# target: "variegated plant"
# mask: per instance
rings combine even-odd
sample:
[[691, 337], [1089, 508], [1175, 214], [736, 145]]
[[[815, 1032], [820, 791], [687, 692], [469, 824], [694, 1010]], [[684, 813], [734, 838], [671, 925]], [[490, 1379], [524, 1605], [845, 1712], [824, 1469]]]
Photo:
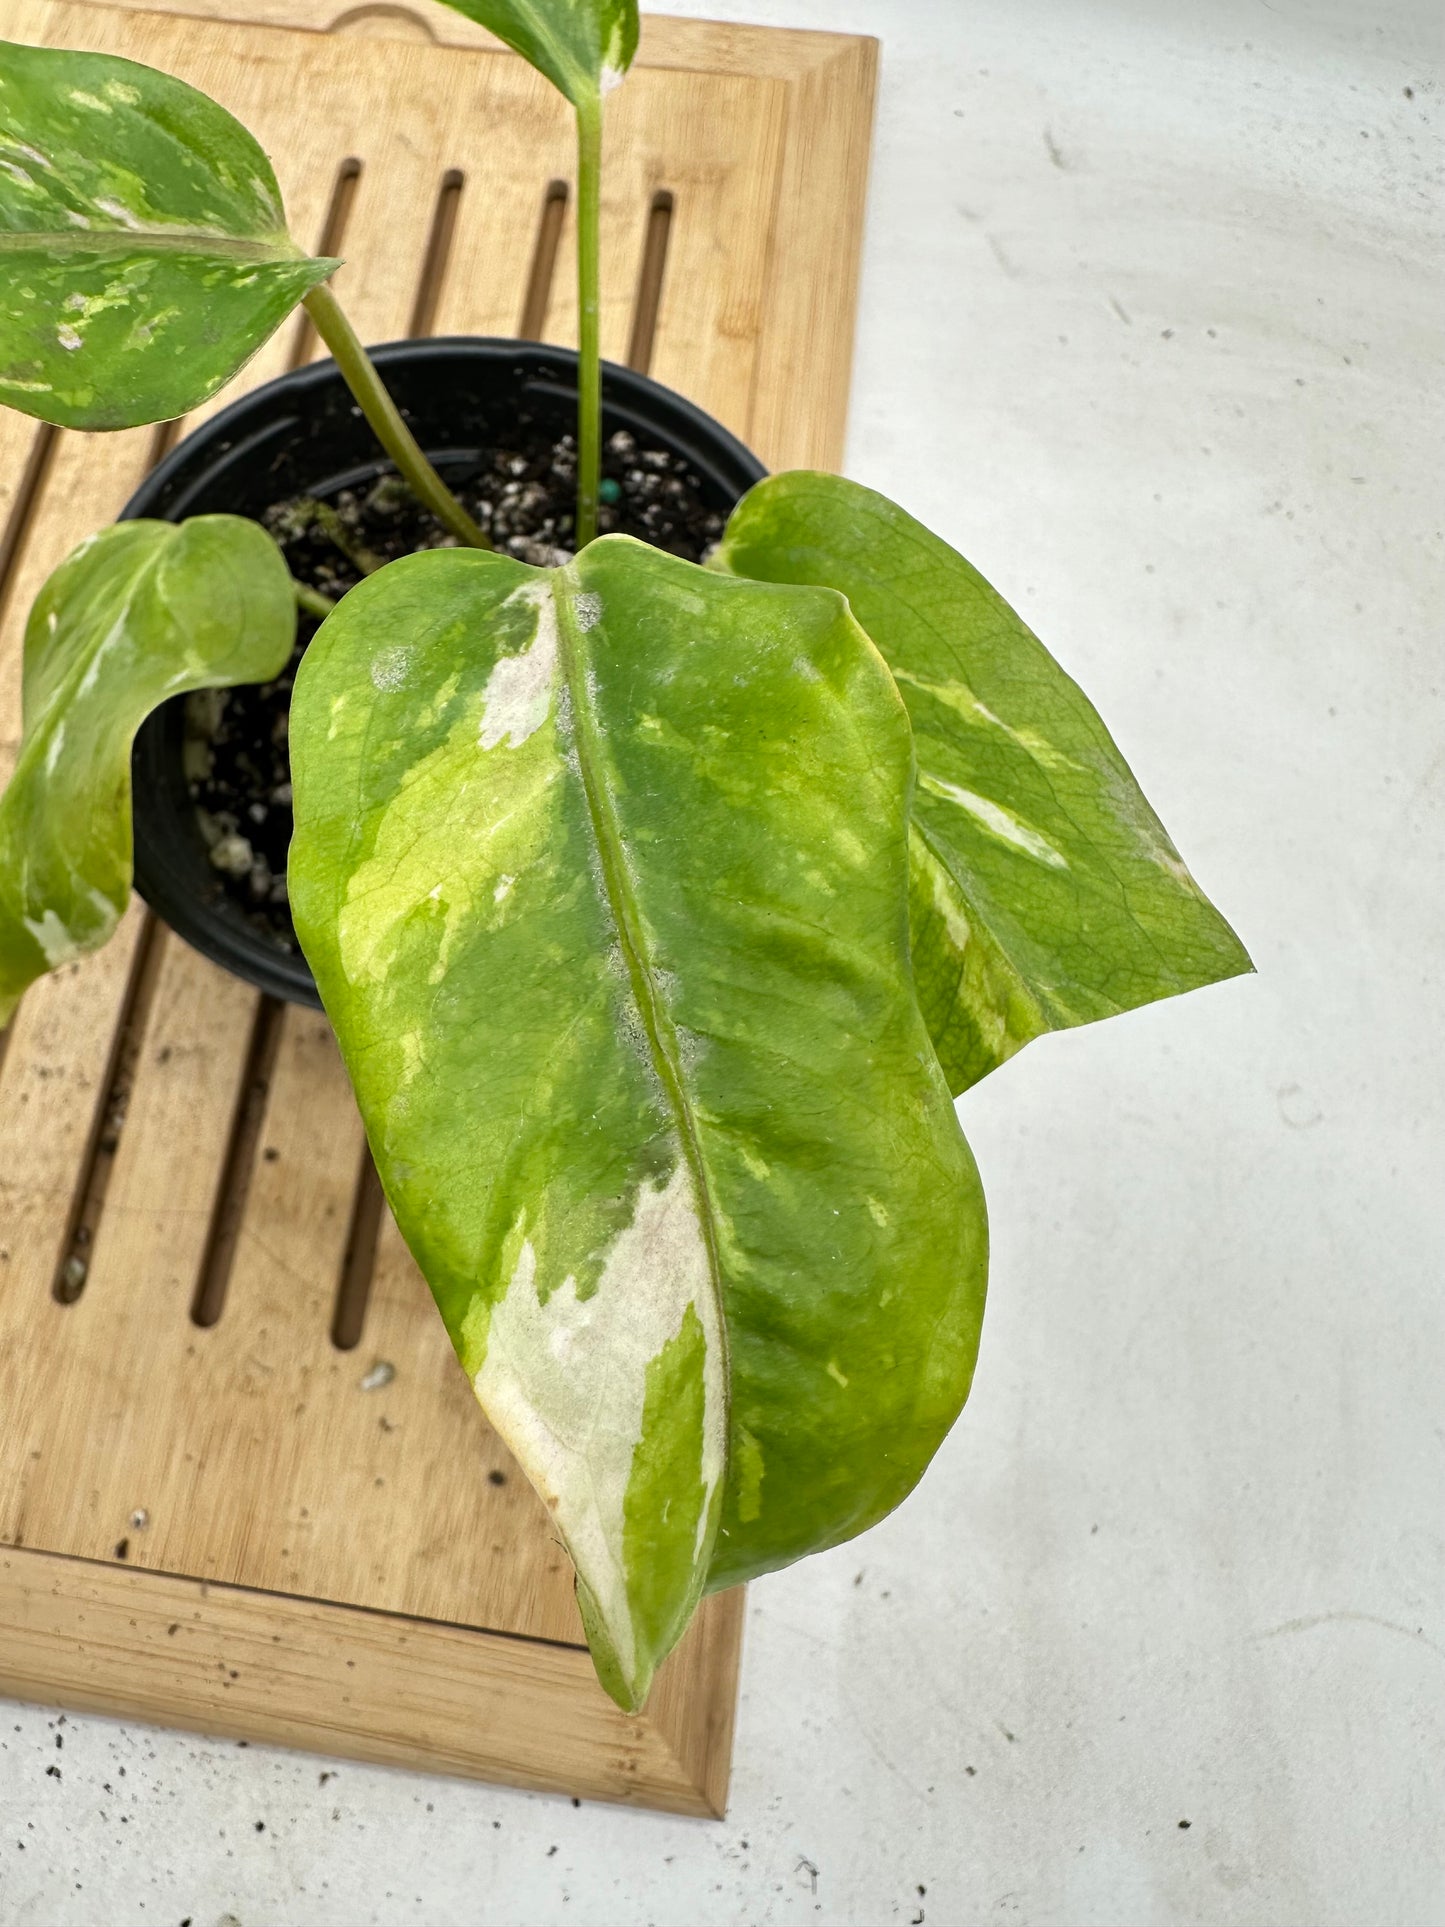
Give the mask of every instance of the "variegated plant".
[[[579, 159], [579, 469], [576, 559], [545, 571], [494, 554], [419, 452], [325, 283], [333, 267], [291, 242], [267, 159], [221, 108], [163, 74], [102, 56], [0, 48], [0, 397], [45, 420], [94, 429], [170, 417], [209, 397], [302, 298], [398, 469], [467, 546], [412, 556], [372, 574], [327, 616], [299, 671], [291, 720], [296, 826], [288, 880], [297, 929], [339, 1037], [390, 1205], [430, 1284], [480, 1403], [537, 1488], [574, 1560], [581, 1613], [603, 1685], [634, 1708], [702, 1595], [849, 1538], [908, 1493], [964, 1403], [977, 1351], [987, 1261], [983, 1195], [950, 1100], [1032, 1038], [1247, 970], [1244, 950], [1196, 886], [1092, 707], [1010, 609], [955, 552], [882, 497], [826, 474], [770, 477], [739, 503], [706, 569], [595, 531], [598, 444], [597, 209], [602, 100], [638, 44], [633, 0], [453, 0], [547, 74], [576, 110]], [[142, 715], [174, 689], [274, 675], [290, 649], [298, 587], [255, 525], [214, 517], [110, 530], [61, 566], [38, 600], [26, 635], [24, 741], [0, 810], [0, 1023], [36, 974], [104, 940], [129, 882], [128, 746]]]

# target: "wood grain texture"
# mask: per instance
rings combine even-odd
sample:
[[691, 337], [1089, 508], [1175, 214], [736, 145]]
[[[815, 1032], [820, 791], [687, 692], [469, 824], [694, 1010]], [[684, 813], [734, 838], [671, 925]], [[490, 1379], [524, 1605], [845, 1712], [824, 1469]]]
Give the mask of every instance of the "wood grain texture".
[[[744, 1597], [712, 1598], [659, 1678], [644, 1720], [624, 1719], [594, 1684], [572, 1595], [570, 1567], [536, 1498], [482, 1419], [396, 1226], [382, 1214], [360, 1344], [343, 1352], [330, 1337], [363, 1161], [361, 1125], [327, 1023], [302, 1008], [278, 1014], [135, 909], [107, 951], [31, 991], [0, 1050], [0, 1547], [0, 1690], [333, 1751], [701, 1812], [723, 1810]], [[834, 465], [841, 458], [876, 48], [868, 40], [647, 18], [638, 67], [609, 105], [603, 227], [604, 353], [625, 359], [653, 195], [674, 197], [651, 372], [698, 401], [774, 464]], [[548, 182], [572, 176], [571, 123], [547, 84], [455, 12], [431, 4], [315, 10], [301, 0], [160, 0], [145, 13], [79, 0], [0, 0], [6, 37], [113, 52], [176, 72], [229, 106], [272, 154], [295, 233], [319, 244], [341, 163], [357, 161], [336, 288], [364, 340], [408, 332], [442, 176], [461, 174], [452, 244], [431, 317], [435, 333], [514, 334], [522, 314]], [[78, 541], [120, 510], [153, 457], [151, 430], [108, 436], [61, 434], [0, 606], [0, 775], [17, 744], [23, 614], [47, 574]], [[51, 1296], [98, 1143], [104, 1189], [77, 1304]], [[318, 346], [286, 327], [194, 423]], [[543, 338], [575, 339], [571, 213], [564, 218]], [[0, 412], [0, 520], [9, 514], [37, 430]], [[200, 1278], [225, 1276], [218, 1322], [201, 1329], [189, 1316]], [[112, 1131], [122, 1059], [124, 1129]]]
[[[0, 1693], [123, 1716], [140, 1706], [163, 1723], [360, 1759], [719, 1818], [725, 1797], [738, 1612], [725, 1595], [703, 1603], [689, 1648], [665, 1663], [653, 1691], [665, 1714], [625, 1715], [595, 1687], [586, 1651], [425, 1620], [413, 1619], [35, 1552], [0, 1548], [0, 1597], [5, 1603], [5, 1638], [0, 1647]], [[720, 1710], [713, 1722], [688, 1732], [686, 1758], [676, 1748], [673, 1723], [679, 1704], [695, 1705], [700, 1696]], [[708, 1671], [706, 1655], [717, 1654], [720, 1667]]]

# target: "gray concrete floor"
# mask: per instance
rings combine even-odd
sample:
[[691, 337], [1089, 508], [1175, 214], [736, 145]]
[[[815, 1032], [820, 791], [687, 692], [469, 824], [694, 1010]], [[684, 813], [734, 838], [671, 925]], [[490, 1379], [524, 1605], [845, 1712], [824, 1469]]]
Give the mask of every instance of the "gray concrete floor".
[[0, 1922], [25, 1927], [366, 1927], [732, 1927], [1012, 1920], [1050, 1927], [1416, 1927], [1445, 1921], [1442, 1568], [1441, 901], [1439, 92], [1427, 0], [703, 0], [679, 10], [878, 32], [886, 43], [849, 466], [954, 539], [1017, 604], [1098, 702], [1186, 856], [1253, 949], [1260, 976], [1034, 1047], [961, 1105], [992, 1201], [994, 1288], [975, 1398], [917, 1495], [882, 1529], [752, 1591], [731, 1816], [720, 1825], [638, 1815], [21, 1709], [0, 1709]]

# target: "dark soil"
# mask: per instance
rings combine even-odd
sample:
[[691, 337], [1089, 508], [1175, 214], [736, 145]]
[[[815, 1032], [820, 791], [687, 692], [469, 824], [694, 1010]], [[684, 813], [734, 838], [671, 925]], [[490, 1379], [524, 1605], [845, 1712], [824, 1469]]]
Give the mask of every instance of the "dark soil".
[[[295, 653], [280, 679], [264, 685], [198, 692], [187, 699], [185, 759], [189, 789], [218, 879], [252, 922], [288, 952], [297, 950], [284, 877], [293, 824], [288, 747], [289, 704], [296, 666], [318, 623], [302, 614]], [[328, 503], [299, 498], [275, 504], [261, 518], [280, 545], [294, 577], [335, 600], [381, 564], [421, 550], [457, 544], [396, 476], [387, 476], [364, 493], [344, 489]], [[540, 450], [497, 448], [468, 479], [448, 478], [465, 507], [500, 550], [535, 566], [555, 566], [571, 557], [576, 445], [568, 435]], [[699, 561], [721, 534], [724, 517], [703, 502], [700, 478], [668, 450], [642, 448], [623, 430], [604, 446], [599, 531], [628, 534], [685, 559]]]

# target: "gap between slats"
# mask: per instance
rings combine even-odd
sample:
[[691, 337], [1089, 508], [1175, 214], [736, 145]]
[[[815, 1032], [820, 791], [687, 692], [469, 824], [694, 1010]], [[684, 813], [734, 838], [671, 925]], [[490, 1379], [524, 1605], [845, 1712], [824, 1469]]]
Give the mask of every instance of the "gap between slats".
[[0, 616], [4, 613], [12, 582], [24, 553], [26, 543], [36, 518], [61, 431], [49, 424], [38, 423], [0, 543]]
[[[330, 258], [339, 256], [362, 172], [362, 161], [352, 156], [343, 159], [338, 168], [316, 251], [318, 256]], [[316, 349], [316, 333], [308, 313], [303, 310], [296, 317], [292, 347], [287, 363], [288, 370], [294, 371], [307, 363]]]
[[649, 208], [628, 353], [628, 367], [645, 375], [650, 370], [661, 307], [667, 257], [674, 211], [674, 196], [669, 190], [661, 189], [654, 193]]
[[52, 1284], [52, 1295], [61, 1305], [75, 1304], [83, 1290], [126, 1115], [131, 1085], [150, 1014], [167, 934], [152, 913], [147, 912], [138, 938], [104, 1076], [99, 1086], [100, 1100], [93, 1119], [59, 1262]]

